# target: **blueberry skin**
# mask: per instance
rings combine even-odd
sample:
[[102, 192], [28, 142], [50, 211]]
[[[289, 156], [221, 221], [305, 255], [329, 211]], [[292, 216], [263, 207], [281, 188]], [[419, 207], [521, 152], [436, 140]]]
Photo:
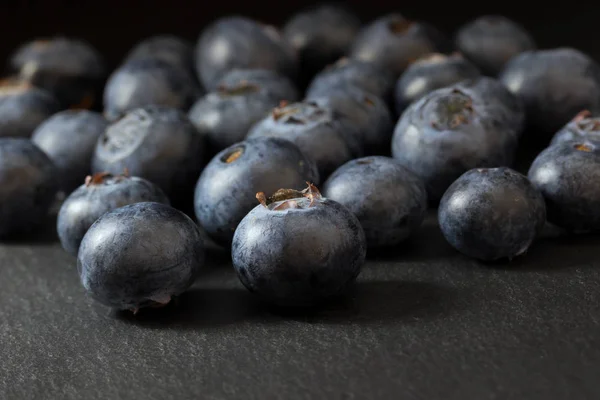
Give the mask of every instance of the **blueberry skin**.
[[199, 132], [206, 139], [211, 155], [245, 139], [250, 128], [256, 123], [264, 118], [283, 100], [295, 101], [299, 95], [289, 79], [272, 71], [262, 70], [236, 70], [227, 74], [221, 82], [216, 90], [204, 96], [193, 105], [188, 114], [191, 121]]
[[94, 299], [107, 306], [118, 309], [136, 311], [140, 308], [169, 302], [172, 296], [178, 296], [191, 286], [204, 263], [204, 246], [198, 228], [191, 219], [179, 211], [167, 205], [151, 202], [144, 202], [128, 205], [106, 213], [93, 224], [83, 238], [78, 256], [78, 270], [83, 286]]
[[58, 214], [57, 225], [57, 231], [62, 247], [69, 253], [76, 256], [81, 242], [85, 234], [94, 222], [105, 213], [130, 204], [141, 202], [156, 202], [170, 205], [169, 200], [162, 190], [147, 180], [138, 177], [116, 176], [109, 175], [95, 179], [88, 183], [80, 186], [68, 196], [62, 205]]
[[295, 80], [297, 72], [297, 56], [295, 52], [283, 38], [278, 30], [271, 26], [261, 24], [251, 19], [235, 16], [219, 19], [204, 29], [199, 38], [195, 51], [196, 69], [198, 77], [207, 90], [213, 90], [224, 74], [234, 69], [263, 69], [274, 70]]
[[579, 233], [600, 230], [600, 188], [597, 183], [600, 178], [600, 141], [584, 140], [557, 143], [549, 147], [539, 154], [532, 164], [528, 173], [529, 179], [541, 192], [545, 198], [548, 215], [548, 221], [570, 232]]
[[174, 35], [165, 34], [148, 37], [140, 42], [129, 51], [124, 60], [124, 64], [137, 60], [147, 59], [156, 60], [160, 60], [173, 66], [178, 67], [188, 72], [195, 79], [194, 65], [193, 44], [184, 39]]
[[532, 135], [548, 138], [564, 126], [577, 113], [584, 109], [597, 113], [600, 109], [600, 66], [588, 56], [577, 50], [569, 48], [557, 48], [559, 49], [532, 51], [524, 52], [512, 59], [501, 74], [500, 79], [509, 90], [523, 100], [526, 112], [528, 129]]
[[409, 104], [419, 99], [431, 91], [454, 84], [467, 79], [478, 78], [481, 74], [478, 68], [459, 54], [446, 55], [438, 53], [435, 53], [424, 57], [411, 64], [401, 76], [398, 80], [395, 87], [395, 105], [398, 116], [404, 111]]
[[272, 207], [282, 202], [274, 203], [268, 208], [261, 205], [255, 207], [241, 222], [235, 232], [232, 247], [233, 266], [245, 287], [265, 300], [280, 306], [312, 306], [329, 297], [340, 294], [350, 286], [359, 274], [364, 263], [367, 248], [364, 231], [355, 216], [342, 205], [334, 201], [326, 199], [317, 199], [311, 208], [309, 198], [295, 199], [300, 208], [273, 211]]
[[62, 183], [62, 189], [68, 193], [77, 188], [90, 172], [92, 159], [97, 141], [109, 124], [100, 113], [84, 110], [67, 110], [58, 113], [49, 118], [37, 127], [32, 136], [32, 141], [48, 155], [58, 169]]
[[362, 149], [362, 144], [357, 130], [349, 125], [346, 120], [339, 117], [329, 108], [323, 108], [312, 102], [299, 102], [274, 109], [270, 115], [256, 124], [250, 129], [247, 138], [266, 137], [279, 137], [290, 141], [297, 145], [300, 150], [316, 162], [321, 178], [324, 179], [338, 167], [361, 153]]
[[473, 168], [508, 166], [512, 164], [517, 144], [517, 135], [512, 128], [502, 123], [495, 114], [491, 113], [479, 99], [455, 88], [441, 88], [430, 93], [411, 105], [403, 114], [396, 127], [392, 141], [392, 153], [394, 158], [418, 176], [425, 182], [430, 203], [435, 206], [443, 194], [453, 181], [465, 172]]
[[235, 229], [248, 212], [256, 205], [256, 193], [261, 191], [267, 193], [272, 193], [281, 188], [293, 188], [300, 189], [306, 186], [306, 181], [315, 183], [319, 182], [319, 174], [314, 161], [305, 155], [292, 143], [286, 140], [277, 138], [254, 138], [238, 143], [220, 152], [211, 160], [202, 173], [197, 183], [194, 198], [195, 213], [200, 224], [210, 237], [220, 245], [230, 246]]
[[546, 218], [546, 211], [543, 197], [525, 176], [509, 168], [474, 169], [465, 173], [450, 186], [442, 198], [438, 212], [439, 225], [446, 240], [457, 250], [467, 256], [484, 261], [494, 261], [507, 258], [511, 259], [526, 252], [543, 228]]
[[529, 33], [519, 24], [505, 17], [497, 15], [486, 15], [469, 22], [458, 30], [455, 40], [458, 50], [479, 67], [484, 74], [490, 76], [497, 76], [503, 69], [506, 63], [515, 56], [525, 51], [536, 49], [536, 43]]
[[348, 52], [361, 27], [360, 20], [353, 14], [342, 7], [331, 5], [321, 5], [300, 12], [287, 21], [282, 30], [285, 40], [298, 52], [300, 61], [300, 70], [303, 74], [305, 80], [310, 78], [320, 71], [327, 65], [333, 63]]
[[596, 141], [600, 140], [600, 118], [591, 115], [590, 111], [584, 110], [576, 115], [572, 120], [554, 135], [549, 146], [559, 143], [570, 141], [580, 141], [588, 139], [591, 140]]
[[10, 68], [21, 77], [33, 85], [44, 89], [51, 93], [60, 101], [62, 108], [81, 108], [88, 109], [97, 105], [107, 72], [105, 61], [99, 52], [91, 46], [88, 42], [78, 39], [62, 37], [35, 40], [25, 44], [16, 50], [10, 59]]
[[0, 82], [0, 137], [22, 137], [29, 138], [38, 125], [53, 114], [60, 111], [60, 103], [48, 92], [42, 89], [35, 88], [29, 84], [22, 82], [9, 80]]
[[202, 92], [192, 76], [181, 68], [159, 59], [138, 59], [123, 64], [112, 73], [107, 82], [104, 92], [104, 114], [107, 119], [112, 121], [121, 117], [126, 113], [137, 108], [154, 105], [176, 108], [187, 111]]
[[44, 220], [55, 197], [59, 186], [57, 170], [50, 159], [28, 139], [22, 138], [0, 138], [0, 237], [4, 238], [13, 234], [29, 233]]
[[427, 209], [427, 198], [425, 186], [418, 177], [392, 158], [379, 156], [372, 156], [353, 160], [338, 168], [327, 180], [323, 186], [323, 196], [331, 200], [337, 201], [353, 213], [359, 220], [364, 230], [369, 248], [397, 245], [406, 239], [419, 228], [425, 216]]
[[361, 31], [353, 44], [350, 56], [359, 60], [372, 62], [393, 73], [396, 78], [405, 71], [412, 60], [419, 58], [427, 54], [440, 50], [437, 41], [438, 32], [433, 33], [431, 27], [419, 22], [410, 21], [399, 14], [389, 14], [374, 21]]
[[330, 108], [339, 115], [349, 120], [351, 124], [357, 129], [363, 146], [364, 154], [388, 154], [393, 130], [393, 125], [392, 116], [384, 100], [365, 91], [357, 87], [351, 86], [346, 87], [336, 87], [331, 89], [327, 95], [315, 96], [308, 96], [305, 101], [311, 101], [324, 108]]
[[127, 169], [131, 175], [144, 178], [156, 184], [174, 201], [190, 195], [201, 170], [204, 146], [200, 136], [183, 111], [166, 107], [150, 106], [131, 111], [109, 126], [98, 140], [92, 160], [92, 173], [107, 172], [117, 176]]
[[326, 95], [334, 88], [346, 88], [349, 86], [355, 86], [363, 90], [381, 98], [388, 102], [393, 91], [395, 81], [393, 74], [385, 69], [380, 67], [373, 63], [346, 58], [342, 58], [322, 71], [314, 77], [306, 92], [306, 97], [314, 97]]

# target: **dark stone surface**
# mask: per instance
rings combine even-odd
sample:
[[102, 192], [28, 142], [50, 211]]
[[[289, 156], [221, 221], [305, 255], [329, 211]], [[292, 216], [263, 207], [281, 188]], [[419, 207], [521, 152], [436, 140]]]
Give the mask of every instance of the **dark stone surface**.
[[600, 290], [600, 261], [597, 256], [600, 237], [559, 238], [551, 230], [527, 255], [507, 265], [485, 266], [460, 255], [446, 244], [431, 216], [416, 238], [393, 252], [372, 254], [353, 293], [314, 312], [287, 314], [264, 307], [240, 284], [225, 253], [210, 252], [210, 264], [190, 291], [181, 296], [177, 305], [136, 315], [113, 312], [87, 298], [79, 282], [74, 258], [62, 251], [54, 239], [40, 238], [34, 243], [0, 244], [0, 398], [5, 399], [277, 399], [533, 399], [597, 399], [600, 395]]

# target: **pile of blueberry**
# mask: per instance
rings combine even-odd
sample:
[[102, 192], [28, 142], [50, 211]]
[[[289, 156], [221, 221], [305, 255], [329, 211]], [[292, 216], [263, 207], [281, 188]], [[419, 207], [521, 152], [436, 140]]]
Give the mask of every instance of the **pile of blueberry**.
[[[509, 260], [525, 253], [548, 222], [570, 234], [597, 231], [600, 221], [600, 66], [588, 56], [572, 48], [537, 50], [533, 38], [519, 24], [500, 16], [483, 16], [463, 26], [452, 41], [431, 25], [392, 13], [363, 26], [352, 13], [339, 7], [321, 6], [294, 15], [281, 30], [244, 17], [225, 17], [204, 28], [195, 46], [175, 36], [155, 36], [137, 44], [110, 75], [100, 54], [84, 41], [61, 37], [33, 41], [16, 50], [8, 62], [13, 73], [0, 82], [0, 238], [16, 238], [35, 232], [58, 203], [57, 231], [63, 248], [77, 258], [81, 282], [91, 296], [107, 306], [127, 310], [163, 306], [192, 285], [206, 258], [204, 233], [216, 244], [230, 250], [233, 266], [244, 286], [268, 302], [285, 306], [309, 306], [343, 292], [357, 279], [368, 252], [399, 245], [419, 229], [429, 208], [436, 208], [443, 237], [459, 252], [482, 261]], [[514, 169], [516, 149], [533, 144], [542, 149], [525, 176]]]

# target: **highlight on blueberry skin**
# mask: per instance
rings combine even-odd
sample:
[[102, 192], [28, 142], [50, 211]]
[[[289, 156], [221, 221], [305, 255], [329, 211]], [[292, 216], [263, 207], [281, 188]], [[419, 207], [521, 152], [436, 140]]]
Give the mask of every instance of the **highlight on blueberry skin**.
[[195, 58], [197, 75], [204, 86], [207, 90], [214, 90], [218, 82], [225, 74], [234, 69], [266, 69], [276, 71], [295, 80], [297, 73], [297, 55], [293, 48], [284, 40], [278, 29], [272, 26], [262, 24], [249, 18], [233, 16], [218, 19], [203, 30], [198, 40], [195, 51]]
[[181, 212], [165, 204], [150, 202], [143, 202], [125, 206], [106, 213], [92, 225], [83, 238], [78, 255], [78, 270], [82, 284], [91, 297], [106, 306], [120, 310], [130, 310], [136, 313], [140, 308], [164, 306], [191, 286], [204, 264], [205, 250], [198, 228], [192, 220]]
[[319, 182], [319, 174], [315, 163], [308, 155], [301, 152], [299, 148], [289, 141], [278, 138], [254, 138], [235, 144], [217, 154], [207, 165], [197, 182], [194, 200], [196, 217], [202, 227], [213, 240], [223, 246], [230, 246], [235, 229], [248, 212], [256, 205], [255, 193], [261, 189], [273, 192], [282, 187], [300, 188], [304, 186], [305, 181]]
[[588, 110], [584, 110], [579, 113], [567, 124], [553, 136], [550, 145], [570, 141], [580, 141], [589, 139], [590, 140], [596, 141], [600, 140], [600, 117], [591, 115], [593, 114]]
[[479, 67], [484, 74], [490, 76], [496, 76], [501, 72], [508, 61], [524, 51], [534, 50], [536, 46], [534, 39], [521, 25], [505, 17], [497, 15], [486, 15], [474, 19], [459, 29], [455, 38], [456, 46], [461, 53]]
[[547, 205], [548, 221], [561, 228], [572, 233], [586, 233], [600, 230], [600, 187], [597, 182], [600, 177], [600, 141], [584, 140], [559, 142], [549, 147], [538, 155], [530, 167], [528, 175], [533, 184], [540, 190], [544, 197]]
[[314, 185], [310, 184], [307, 188], [301, 191], [286, 189], [279, 190], [269, 197], [260, 191], [256, 196], [260, 203], [241, 221], [234, 235], [231, 254], [234, 268], [244, 286], [265, 301], [280, 306], [300, 307], [313, 306], [330, 297], [341, 294], [353, 284], [360, 272], [365, 260], [367, 246], [364, 232], [357, 218], [341, 204], [322, 197]]
[[12, 235], [30, 233], [44, 221], [50, 207], [54, 200], [59, 187], [58, 173], [55, 166], [45, 153], [34, 145], [29, 139], [21, 138], [0, 138], [0, 238], [6, 238]]
[[274, 71], [264, 70], [234, 70], [224, 76], [216, 89], [198, 100], [189, 111], [189, 118], [202, 136], [206, 138], [206, 142], [212, 154], [243, 140], [252, 126], [269, 114], [271, 110], [279, 105], [281, 101], [295, 101], [298, 97], [298, 93], [292, 82], [286, 77]]
[[413, 102], [419, 99], [431, 91], [457, 83], [464, 80], [478, 78], [481, 74], [478, 68], [460, 54], [456, 53], [450, 55], [446, 55], [439, 53], [434, 53], [423, 57], [410, 64], [398, 80], [395, 87], [395, 105], [398, 116]]
[[492, 108], [480, 97], [454, 87], [449, 87], [433, 91], [413, 104], [404, 112], [397, 125], [392, 140], [392, 154], [395, 159], [422, 179], [426, 185], [429, 201], [432, 205], [436, 205], [448, 187], [463, 173], [473, 168], [510, 166], [514, 158], [518, 136], [513, 126], [507, 123], [501, 123], [501, 108]]
[[37, 127], [45, 120], [53, 114], [61, 110], [61, 106], [57, 99], [47, 91], [35, 87], [25, 81], [14, 78], [8, 78], [10, 79], [0, 80], [0, 137], [22, 137], [29, 138]]
[[336, 201], [344, 206], [358, 218], [364, 230], [368, 246], [372, 248], [397, 245], [415, 233], [422, 224], [427, 208], [427, 196], [425, 186], [419, 178], [392, 158], [379, 156], [372, 156], [353, 160], [338, 168], [327, 180], [323, 185], [323, 194], [326, 198]]
[[101, 114], [86, 110], [66, 110], [53, 115], [37, 127], [32, 136], [32, 141], [49, 156], [59, 170], [60, 178], [62, 182], [62, 190], [68, 193], [77, 188], [90, 172], [92, 158], [97, 141], [109, 124]]
[[58, 37], [39, 39], [27, 43], [17, 49], [10, 59], [10, 66], [13, 72], [22, 79], [37, 87], [43, 88], [54, 95], [61, 104], [62, 108], [91, 109], [100, 103], [99, 99], [107, 72], [105, 62], [101, 54], [87, 42], [80, 39], [63, 37]]
[[191, 75], [185, 70], [161, 59], [144, 58], [132, 60], [123, 64], [112, 73], [105, 86], [103, 100], [105, 117], [113, 122], [128, 112], [138, 108], [155, 105], [175, 108], [187, 111], [198, 97], [202, 94], [201, 89]]
[[57, 231], [62, 247], [70, 254], [77, 255], [80, 244], [85, 234], [92, 224], [105, 213], [120, 207], [139, 202], [156, 202], [170, 205], [169, 200], [161, 189], [147, 180], [137, 177], [131, 177], [126, 174], [116, 175], [101, 173], [86, 178], [85, 182], [69, 195], [63, 203], [59, 211], [57, 221]]
[[172, 201], [189, 196], [201, 170], [204, 147], [200, 136], [185, 114], [179, 110], [166, 107], [151, 106], [133, 110], [114, 123], [110, 124], [98, 140], [92, 161], [92, 174], [107, 172], [116, 175], [128, 170], [131, 175], [144, 178], [158, 185], [169, 197]]
[[467, 256], [484, 261], [510, 260], [525, 253], [530, 247], [543, 228], [546, 220], [546, 211], [543, 197], [540, 193], [525, 176], [509, 168], [475, 169], [468, 171], [455, 181], [448, 189], [441, 200], [438, 212], [439, 225], [446, 240], [457, 250]]

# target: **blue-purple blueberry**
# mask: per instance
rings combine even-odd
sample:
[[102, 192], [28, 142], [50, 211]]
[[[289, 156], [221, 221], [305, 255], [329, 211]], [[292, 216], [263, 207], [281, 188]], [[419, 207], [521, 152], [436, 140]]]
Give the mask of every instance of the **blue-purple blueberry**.
[[591, 115], [593, 114], [587, 110], [584, 110], [579, 113], [568, 123], [554, 135], [550, 144], [551, 145], [568, 141], [580, 141], [588, 139], [596, 141], [600, 140], [600, 117]]
[[160, 60], [173, 66], [178, 67], [188, 72], [191, 76], [195, 78], [194, 65], [194, 53], [193, 44], [184, 39], [174, 35], [166, 34], [149, 37], [143, 40], [133, 47], [126, 56], [123, 63], [125, 64], [135, 60], [147, 59], [156, 60]]

